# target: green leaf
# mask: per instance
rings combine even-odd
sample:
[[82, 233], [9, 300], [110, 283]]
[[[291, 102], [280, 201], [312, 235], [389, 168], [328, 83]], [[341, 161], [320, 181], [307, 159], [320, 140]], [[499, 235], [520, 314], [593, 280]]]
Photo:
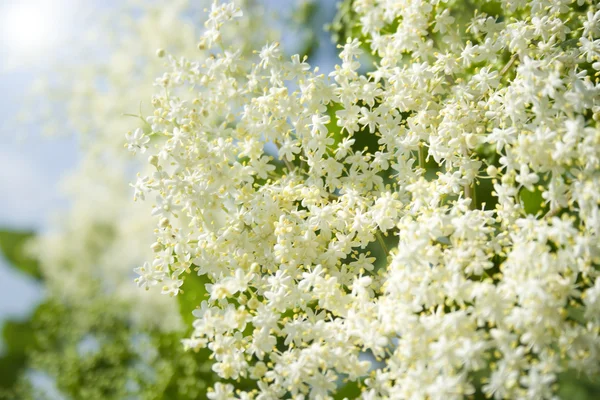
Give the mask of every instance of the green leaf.
[[587, 376], [583, 373], [580, 373], [570, 370], [563, 373], [558, 376], [558, 383], [559, 387], [558, 392], [559, 398], [573, 400], [591, 400], [600, 398], [600, 383], [598, 375], [591, 377]]
[[211, 282], [206, 275], [199, 276], [193, 273], [186, 277], [181, 288], [183, 290], [177, 296], [181, 316], [187, 326], [190, 328], [194, 320], [194, 317], [191, 312], [198, 307], [199, 307], [201, 302], [207, 298], [205, 296], [207, 293], [205, 285]]
[[494, 190], [492, 179], [480, 179], [475, 186], [476, 196], [476, 200], [475, 208], [479, 209], [485, 204], [484, 210], [494, 210], [498, 202], [498, 198], [492, 194]]
[[351, 381], [346, 383], [337, 390], [334, 396], [334, 400], [353, 399], [360, 397], [361, 390], [357, 381]]
[[8, 261], [16, 268], [37, 279], [41, 279], [42, 277], [38, 262], [27, 254], [25, 247], [28, 240], [34, 237], [34, 233], [30, 231], [22, 231], [0, 230], [0, 249]]
[[337, 124], [337, 117], [336, 112], [344, 109], [341, 103], [330, 102], [327, 106], [327, 113], [330, 118], [330, 122], [326, 126], [330, 136], [334, 139], [334, 143], [330, 148], [335, 149], [339, 145], [345, 136], [345, 134], [341, 132], [341, 128]]
[[544, 200], [542, 196], [542, 193], [537, 186], [533, 192], [528, 190], [524, 188], [519, 192], [519, 196], [523, 204], [525, 212], [529, 214], [535, 215], [544, 210]]
[[6, 321], [2, 329], [4, 350], [0, 360], [0, 388], [5, 389], [11, 389], [16, 382], [18, 378], [25, 368], [27, 360], [26, 352], [28, 348], [34, 341], [33, 332], [30, 319], [26, 321]]

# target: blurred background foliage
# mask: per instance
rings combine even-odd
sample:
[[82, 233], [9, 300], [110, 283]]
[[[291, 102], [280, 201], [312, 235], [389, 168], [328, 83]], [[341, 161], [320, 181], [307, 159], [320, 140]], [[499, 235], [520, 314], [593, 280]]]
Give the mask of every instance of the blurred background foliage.
[[[165, 332], [142, 330], [139, 325], [132, 324], [123, 310], [127, 306], [108, 296], [100, 295], [82, 299], [76, 303], [56, 297], [48, 297], [26, 317], [4, 321], [2, 328], [3, 346], [0, 353], [0, 398], [13, 399], [42, 398], [97, 399], [195, 399], [206, 398], [206, 389], [215, 382], [208, 350], [197, 353], [183, 351], [180, 339], [189, 333], [185, 331]], [[27, 250], [27, 242], [36, 234], [32, 231], [0, 230], [0, 249], [12, 268], [43, 284], [45, 279], [38, 262]], [[293, 13], [294, 23], [305, 28], [298, 52], [307, 56], [309, 62], [313, 61], [317, 50], [323, 45], [319, 15], [326, 0], [301, 2]], [[562, 399], [591, 400], [600, 399], [600, 377], [590, 378], [567, 372], [559, 377], [559, 395]], [[362, 37], [352, 10], [352, 0], [339, 1], [336, 16], [327, 26], [333, 41], [339, 44], [344, 43], [348, 37]], [[177, 298], [182, 319], [189, 330], [193, 321], [192, 311], [199, 305], [206, 293], [205, 284], [209, 282], [200, 277], [185, 280], [182, 293]], [[474, 207], [493, 210], [496, 204], [490, 180], [481, 180], [472, 188], [476, 199]], [[371, 244], [368, 249], [376, 260], [376, 269], [385, 269], [387, 250], [395, 247], [395, 236], [389, 235]], [[530, 191], [522, 189], [520, 197], [526, 212], [532, 215], [547, 212], [540, 190]], [[377, 137], [365, 131], [357, 134], [353, 148], [356, 152], [367, 148], [374, 153], [378, 148]], [[358, 383], [341, 383], [335, 399], [356, 398], [359, 392]], [[329, 110], [332, 122], [327, 126], [338, 143], [344, 138], [335, 121], [336, 106], [331, 106]], [[423, 160], [427, 179], [433, 179], [440, 167], [431, 160]], [[478, 151], [480, 158], [495, 166], [499, 161], [490, 157], [496, 153], [483, 146]], [[499, 15], [499, 4], [492, 2], [485, 2], [486, 13]], [[364, 72], [378, 59], [365, 55]], [[472, 397], [483, 400], [483, 395], [479, 392]], [[473, 3], [465, 0], [464, 5], [474, 7]], [[459, 18], [456, 23], [467, 24]]]
[[[129, 321], [126, 305], [107, 296], [80, 299], [76, 304], [59, 298], [46, 298], [30, 315], [23, 318], [5, 321], [2, 328], [3, 351], [0, 355], [0, 398], [12, 399], [31, 398], [56, 398], [50, 395], [51, 386], [56, 386], [59, 398], [82, 399], [136, 398], [149, 399], [190, 399], [205, 398], [206, 389], [214, 383], [215, 376], [210, 367], [208, 350], [197, 353], [183, 351], [180, 340], [186, 332], [161, 332], [144, 330]], [[28, 255], [25, 245], [32, 232], [0, 231], [0, 246], [4, 256], [14, 269], [44, 283], [37, 261]], [[191, 324], [191, 312], [197, 305], [205, 290], [202, 281], [192, 287], [188, 286], [195, 280], [190, 280], [185, 294], [179, 298], [181, 311], [187, 323]]]

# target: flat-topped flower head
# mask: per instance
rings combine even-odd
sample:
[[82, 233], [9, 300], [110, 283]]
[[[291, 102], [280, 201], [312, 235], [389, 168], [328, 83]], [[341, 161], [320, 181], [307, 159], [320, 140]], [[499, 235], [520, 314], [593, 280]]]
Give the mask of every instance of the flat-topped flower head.
[[[575, 12], [570, 0], [481, 2], [467, 18], [463, 2], [361, 0], [352, 2], [352, 15], [360, 28], [341, 46], [339, 65], [326, 77], [299, 55], [287, 57], [278, 42], [269, 42], [251, 54], [237, 54], [233, 42], [220, 36], [220, 30], [235, 25], [239, 12], [233, 3], [215, 3], [200, 42], [206, 53], [191, 59], [168, 56], [168, 70], [157, 79], [153, 113], [148, 117], [152, 174], [140, 174], [135, 193], [155, 195], [157, 252], [154, 261], [139, 269], [138, 284], [176, 296], [196, 274], [206, 281], [207, 297], [195, 315], [192, 335], [183, 341], [186, 348], [209, 347], [214, 357], [213, 369], [223, 380], [243, 378], [255, 381], [254, 389], [236, 391], [229, 383], [216, 385], [211, 398], [331, 398], [342, 380], [356, 381], [363, 398], [428, 398], [459, 399], [480, 392], [495, 398], [553, 398], [558, 374], [569, 369], [597, 373], [600, 350], [597, 291], [600, 220], [600, 127], [600, 86], [594, 78], [600, 64], [596, 4], [581, 1]], [[146, 145], [144, 137], [132, 136], [131, 145]]]

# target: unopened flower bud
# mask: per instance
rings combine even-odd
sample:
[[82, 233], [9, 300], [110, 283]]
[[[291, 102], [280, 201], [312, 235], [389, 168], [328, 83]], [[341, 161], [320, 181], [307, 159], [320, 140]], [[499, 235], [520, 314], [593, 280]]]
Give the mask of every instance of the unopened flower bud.
[[163, 249], [163, 245], [161, 243], [157, 242], [156, 242], [151, 245], [151, 248], [154, 252], [158, 252], [162, 250]]
[[152, 165], [156, 167], [158, 164], [158, 157], [155, 155], [153, 155], [148, 158], [148, 162]]
[[476, 135], [472, 134], [467, 134], [465, 138], [465, 141], [468, 147], [470, 148], [474, 148], [476, 147], [478, 143], [478, 139]]

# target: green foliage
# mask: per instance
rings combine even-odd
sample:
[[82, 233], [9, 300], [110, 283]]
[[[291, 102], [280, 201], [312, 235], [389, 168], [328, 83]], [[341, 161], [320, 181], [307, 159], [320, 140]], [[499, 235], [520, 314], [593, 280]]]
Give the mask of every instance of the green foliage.
[[[30, 317], [21, 321], [6, 321], [3, 326], [2, 334], [4, 350], [0, 357], [0, 399], [39, 398], [41, 390], [28, 383], [26, 372], [31, 370], [43, 373], [51, 378], [60, 392], [69, 398], [80, 399], [134, 398], [149, 399], [188, 399], [205, 398], [206, 389], [216, 380], [208, 361], [208, 351], [197, 354], [183, 351], [180, 338], [184, 336], [183, 332], [162, 332], [153, 327], [142, 326], [132, 321], [128, 311], [132, 306], [103, 295], [81, 300], [76, 304], [66, 304], [63, 299], [52, 298], [37, 307]], [[42, 278], [37, 262], [25, 253], [26, 242], [34, 236], [32, 232], [1, 230], [0, 235], [0, 248], [12, 266], [38, 279]], [[186, 326], [191, 326], [192, 310], [197, 307], [206, 291], [204, 286], [208, 281], [202, 277], [186, 280], [185, 291], [178, 297], [182, 315], [186, 321]]]
[[4, 230], [0, 230], [0, 249], [4, 256], [12, 265], [14, 267], [37, 279], [41, 279], [41, 274], [39, 266], [36, 260], [29, 256], [26, 250], [26, 242], [33, 237], [33, 232], [29, 231], [24, 231]]
[[519, 196], [523, 204], [525, 212], [529, 214], [535, 215], [542, 211], [546, 208], [544, 205], [544, 200], [542, 196], [542, 192], [536, 187], [534, 191], [530, 191], [524, 188], [520, 189]]
[[[15, 390], [19, 377], [26, 369], [27, 358], [26, 354], [29, 346], [32, 342], [33, 334], [30, 320], [7, 320], [2, 324], [2, 342], [3, 350], [0, 356], [0, 398]], [[37, 279], [42, 279], [38, 263], [27, 254], [25, 247], [28, 240], [33, 236], [33, 232], [23, 231], [0, 230], [0, 249], [3, 255], [12, 267]]]
[[130, 307], [105, 296], [76, 304], [68, 305], [51, 300], [43, 304], [37, 309], [32, 322], [36, 334], [30, 349], [30, 367], [47, 374], [54, 379], [58, 390], [72, 398], [90, 399], [125, 398], [160, 399], [164, 398], [185, 399], [204, 398], [206, 389], [215, 380], [206, 358], [184, 352], [180, 342], [181, 332], [161, 332], [149, 327], [136, 326], [125, 311]]
[[334, 398], [335, 400], [352, 399], [356, 398], [360, 396], [360, 387], [358, 382], [354, 381], [349, 381], [341, 386], [336, 392]]
[[5, 321], [2, 328], [2, 337], [4, 350], [0, 358], [0, 398], [15, 390], [18, 381], [20, 376], [26, 369], [27, 356], [26, 355], [28, 348], [32, 342], [33, 337], [33, 333], [30, 320], [20, 321], [14, 321]]
[[193, 273], [186, 278], [182, 287], [182, 291], [177, 296], [181, 316], [186, 326], [191, 327], [195, 318], [192, 314], [193, 310], [200, 306], [200, 303], [204, 300], [207, 293], [205, 285], [211, 282], [209, 280], [207, 276], [199, 276]]
[[560, 375], [558, 379], [559, 387], [558, 394], [559, 398], [567, 400], [594, 400], [600, 398], [600, 381], [598, 376], [592, 378], [584, 376], [573, 371], [569, 371]]

